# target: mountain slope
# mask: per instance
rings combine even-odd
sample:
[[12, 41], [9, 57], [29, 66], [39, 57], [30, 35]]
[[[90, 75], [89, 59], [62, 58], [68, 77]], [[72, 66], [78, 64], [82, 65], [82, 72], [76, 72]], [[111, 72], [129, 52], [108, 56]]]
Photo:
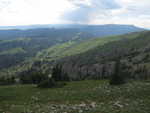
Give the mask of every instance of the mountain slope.
[[51, 61], [49, 60], [54, 60], [62, 58], [68, 56], [70, 56], [82, 53], [94, 48], [98, 46], [102, 46], [107, 43], [119, 40], [126, 39], [131, 39], [135, 38], [140, 34], [142, 33], [133, 33], [131, 34], [122, 35], [116, 36], [112, 36], [100, 38], [90, 39], [86, 41], [77, 42], [73, 41], [71, 41], [61, 44], [59, 44], [55, 46], [53, 46], [49, 48], [39, 52], [38, 53], [36, 57], [40, 59], [48, 60]]
[[2, 38], [0, 37], [3, 40], [0, 40], [0, 58], [1, 56], [0, 63], [0, 69], [9, 67], [14, 66], [26, 60], [26, 59], [30, 59], [30, 58], [35, 56], [38, 52], [44, 49], [51, 47], [55, 45], [57, 45], [70, 41], [79, 42], [87, 39], [92, 36], [87, 33], [80, 33], [71, 29], [56, 30], [52, 29], [51, 30], [47, 29], [37, 29], [35, 30], [31, 30], [23, 31], [17, 30], [14, 34], [10, 31], [6, 31], [2, 32], [4, 37]]
[[[106, 36], [110, 35], [121, 34], [128, 32], [132, 32], [136, 31], [143, 30], [143, 29], [128, 25], [58, 25], [57, 28], [45, 28], [31, 29], [21, 30], [17, 29], [5, 30], [0, 30], [0, 58], [1, 56], [0, 63], [0, 69], [5, 68], [7, 68], [18, 64], [25, 61], [26, 59], [30, 59], [32, 57], [39, 56], [36, 58], [43, 58], [47, 57], [51, 58], [54, 57], [58, 58], [73, 55], [81, 53], [86, 51], [100, 44], [104, 44], [107, 40], [108, 39], [110, 41], [115, 39], [112, 37], [100, 40], [100, 41], [97, 39], [88, 41], [86, 40], [92, 39], [96, 37]], [[46, 52], [42, 51], [43, 49], [47, 49]], [[65, 43], [62, 45], [60, 44]]]
[[10, 40], [20, 38], [48, 38], [52, 41], [64, 41], [73, 39], [77, 34], [80, 36], [82, 36], [83, 39], [86, 38], [92, 37], [93, 35], [86, 32], [87, 33], [83, 32], [82, 33], [79, 29], [71, 28], [59, 29], [51, 28], [40, 28], [36, 29], [32, 29], [22, 30], [18, 29], [6, 30], [0, 30], [0, 40]]
[[[140, 75], [142, 75], [143, 71], [139, 72], [137, 71], [139, 70], [146, 69], [147, 71], [150, 65], [150, 53], [149, 55], [150, 49], [150, 44], [149, 46], [150, 38], [150, 33], [148, 30], [147, 32], [143, 32], [139, 33], [138, 34], [136, 37], [132, 37], [132, 34], [130, 39], [124, 39], [107, 43], [102, 46], [99, 46], [88, 51], [80, 54], [64, 58], [64, 59], [59, 62], [58, 63], [62, 64], [65, 71], [69, 73], [73, 73], [70, 75], [75, 77], [80, 76], [87, 77], [89, 76], [103, 78], [103, 77], [111, 75], [113, 73], [114, 65], [114, 61], [116, 61], [116, 59], [121, 58], [121, 60], [123, 63], [123, 65], [127, 65], [129, 73], [133, 73], [129, 76], [136, 77], [144, 77]], [[148, 76], [146, 73], [145, 76]], [[129, 34], [128, 37], [130, 36]], [[145, 72], [148, 73], [150, 72]]]
[[[31, 69], [33, 71], [51, 71], [51, 67], [56, 64], [60, 64], [63, 66], [63, 70], [67, 73], [74, 79], [95, 78], [100, 78], [107, 77], [113, 73], [114, 66], [114, 62], [120, 57], [124, 65], [128, 65], [129, 67], [128, 71], [133, 74], [131, 76], [133, 77], [138, 76], [136, 77], [141, 77], [140, 75], [136, 73], [137, 71], [146, 67], [147, 69], [150, 65], [150, 44], [149, 46], [150, 38], [150, 32], [148, 31], [143, 31], [145, 32], [141, 32], [124, 35], [117, 36], [90, 40], [83, 42], [77, 43], [72, 41], [49, 48], [44, 50], [37, 55], [36, 58], [32, 59], [32, 62], [23, 64], [24, 67], [29, 67], [23, 69]], [[24, 71], [21, 68], [20, 71]], [[30, 68], [29, 66], [30, 63]]]
[[[90, 75], [90, 77], [94, 77], [101, 76], [102, 70], [103, 68], [107, 68], [105, 75], [109, 76], [112, 72], [113, 64], [114, 60], [120, 55], [124, 56], [123, 57], [123, 60], [127, 60], [127, 62], [131, 62], [130, 64], [134, 67], [134, 63], [138, 57], [145, 58], [143, 57], [147, 56], [147, 52], [143, 53], [141, 52], [147, 47], [148, 49], [148, 45], [150, 41], [149, 34], [150, 36], [149, 31], [145, 31], [143, 32], [133, 33], [124, 35], [107, 37], [102, 38], [90, 39], [91, 40], [81, 42], [71, 41], [61, 44], [56, 45], [44, 50], [40, 51], [36, 56], [26, 60], [27, 61], [23, 62], [16, 66], [12, 66], [12, 67], [8, 69], [11, 73], [12, 74], [16, 75], [16, 74], [26, 70], [39, 71], [51, 71], [51, 67], [56, 64], [62, 64], [63, 66], [63, 70], [67, 72], [71, 77], [77, 77], [82, 75], [86, 77]], [[7, 70], [1, 70], [1, 73], [6, 74]], [[133, 60], [133, 62], [130, 61], [131, 60]]]

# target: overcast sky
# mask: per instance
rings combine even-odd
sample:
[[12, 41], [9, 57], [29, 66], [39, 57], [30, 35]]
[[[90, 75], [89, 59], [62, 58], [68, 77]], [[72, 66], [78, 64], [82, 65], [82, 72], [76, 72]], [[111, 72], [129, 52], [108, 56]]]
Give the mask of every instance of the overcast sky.
[[131, 24], [147, 28], [150, 28], [150, 0], [0, 0], [0, 26], [17, 25], [41, 24], [58, 24], [69, 23], [88, 24]]

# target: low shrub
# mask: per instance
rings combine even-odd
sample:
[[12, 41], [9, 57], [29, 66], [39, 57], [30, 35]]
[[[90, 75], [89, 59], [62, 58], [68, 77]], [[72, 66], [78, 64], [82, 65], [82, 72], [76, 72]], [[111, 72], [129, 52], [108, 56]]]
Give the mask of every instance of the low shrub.
[[54, 79], [50, 78], [49, 79], [41, 81], [37, 86], [40, 88], [51, 88], [56, 87], [57, 84], [56, 83]]

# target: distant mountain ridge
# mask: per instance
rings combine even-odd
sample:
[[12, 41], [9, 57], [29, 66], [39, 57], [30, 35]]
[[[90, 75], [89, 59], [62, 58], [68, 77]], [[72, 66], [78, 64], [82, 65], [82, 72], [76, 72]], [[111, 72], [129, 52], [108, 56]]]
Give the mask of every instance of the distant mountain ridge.
[[[11, 26], [0, 26], [0, 30], [6, 30], [17, 29], [24, 30], [31, 29], [46, 28], [79, 28], [94, 27], [102, 27], [117, 26], [115, 27], [123, 26], [135, 28], [140, 28], [133, 25], [125, 25], [121, 24], [123, 25], [119, 24], [109, 24], [97, 25], [93, 25], [79, 24], [36, 24], [34, 25], [25, 25]], [[143, 29], [142, 27], [141, 29]]]
[[75, 34], [79, 34], [81, 33], [86, 34], [87, 38], [92, 37], [100, 37], [116, 35], [120, 35], [133, 32], [137, 32], [145, 30], [146, 29], [139, 28], [135, 26], [131, 25], [117, 25], [113, 24], [103, 25], [86, 25], [70, 24], [62, 25], [64, 24], [56, 25], [40, 25], [22, 26], [10, 26], [0, 27], [0, 29], [2, 29], [4, 30], [0, 30], [0, 40], [3, 39], [11, 39], [23, 37], [24, 38], [28, 37], [32, 38], [43, 37], [49, 37], [53, 36], [53, 38], [57, 37], [58, 34], [61, 34], [63, 38], [63, 32], [66, 36], [66, 34], [70, 34], [70, 32]]

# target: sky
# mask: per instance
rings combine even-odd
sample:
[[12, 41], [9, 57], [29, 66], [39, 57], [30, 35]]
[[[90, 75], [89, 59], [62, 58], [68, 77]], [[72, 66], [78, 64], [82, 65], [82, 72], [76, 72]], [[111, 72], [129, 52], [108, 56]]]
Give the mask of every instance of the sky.
[[42, 24], [127, 24], [134, 25], [146, 28], [150, 28], [150, 0], [0, 0], [0, 26], [8, 26], [21, 25]]

